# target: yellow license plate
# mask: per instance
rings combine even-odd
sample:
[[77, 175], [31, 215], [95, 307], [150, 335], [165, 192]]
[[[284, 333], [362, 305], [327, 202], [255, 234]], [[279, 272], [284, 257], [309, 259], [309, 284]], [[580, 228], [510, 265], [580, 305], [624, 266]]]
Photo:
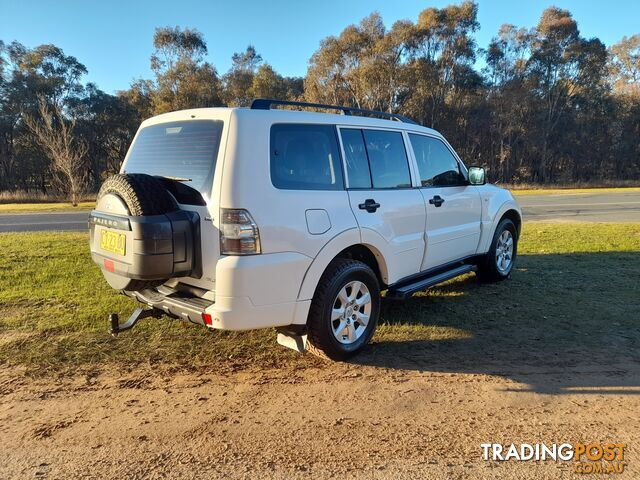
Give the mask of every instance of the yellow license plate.
[[118, 233], [106, 230], [101, 230], [101, 235], [100, 244], [101, 248], [107, 251], [115, 253], [124, 256], [126, 252], [126, 239], [125, 234]]

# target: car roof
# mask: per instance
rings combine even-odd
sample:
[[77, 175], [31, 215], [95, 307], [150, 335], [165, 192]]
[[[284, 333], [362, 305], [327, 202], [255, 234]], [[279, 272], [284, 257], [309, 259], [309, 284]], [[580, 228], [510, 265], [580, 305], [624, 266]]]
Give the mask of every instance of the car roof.
[[347, 115], [299, 110], [281, 109], [253, 109], [242, 107], [211, 107], [176, 111], [158, 115], [144, 121], [142, 126], [173, 121], [191, 119], [225, 119], [235, 115], [240, 119], [245, 118], [251, 118], [255, 120], [261, 118], [270, 123], [293, 123], [297, 122], [304, 123], [316, 123], [371, 128], [399, 129], [411, 132], [424, 133], [442, 137], [440, 133], [435, 130], [414, 123], [356, 115]]

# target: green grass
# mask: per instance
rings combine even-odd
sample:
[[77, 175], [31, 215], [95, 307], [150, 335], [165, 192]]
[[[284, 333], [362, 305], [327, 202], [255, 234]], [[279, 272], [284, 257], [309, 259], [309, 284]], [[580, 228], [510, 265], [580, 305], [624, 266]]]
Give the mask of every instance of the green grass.
[[[640, 224], [536, 224], [525, 224], [517, 265], [511, 280], [496, 284], [481, 284], [470, 274], [420, 294], [405, 303], [385, 302], [373, 353], [400, 345], [409, 352], [415, 352], [414, 344], [448, 347], [438, 355], [448, 355], [457, 348], [476, 348], [505, 356], [504, 346], [530, 346], [532, 341], [546, 341], [545, 348], [555, 345], [564, 353], [574, 347], [598, 350], [607, 339], [615, 342], [617, 354], [638, 352], [640, 309]], [[133, 301], [113, 291], [102, 278], [100, 271], [89, 259], [87, 233], [11, 233], [0, 235], [0, 364], [25, 365], [33, 371], [97, 366], [107, 363], [123, 365], [144, 362], [223, 369], [244, 364], [279, 365], [283, 362], [306, 364], [315, 361], [278, 346], [273, 330], [234, 333], [214, 331], [169, 320], [144, 320], [131, 331], [114, 338], [108, 335], [108, 313], [119, 311], [124, 318], [135, 307]], [[607, 328], [614, 321], [627, 335], [610, 339]]]
[[11, 213], [28, 213], [51, 212], [65, 212], [80, 211], [92, 209], [95, 205], [95, 202], [88, 201], [90, 202], [79, 202], [76, 208], [69, 203], [12, 203], [0, 204], [0, 214]]

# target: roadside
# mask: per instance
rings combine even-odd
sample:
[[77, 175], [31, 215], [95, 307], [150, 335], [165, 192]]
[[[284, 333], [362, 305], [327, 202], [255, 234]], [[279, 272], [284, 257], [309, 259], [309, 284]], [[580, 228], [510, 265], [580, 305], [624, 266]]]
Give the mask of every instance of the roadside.
[[509, 186], [499, 185], [504, 188], [508, 188], [516, 196], [541, 195], [564, 195], [587, 194], [612, 193], [635, 193], [640, 192], [640, 187], [604, 187], [582, 188], [547, 188], [543, 187], [539, 188], [522, 188], [518, 186]]
[[69, 203], [0, 203], [0, 214], [16, 214], [37, 213], [60, 212], [67, 212], [88, 211], [94, 207], [95, 203], [94, 201], [88, 201], [84, 202], [80, 202], [76, 208]]
[[[63, 212], [88, 211], [94, 207], [96, 201], [81, 201], [76, 208], [67, 202], [1, 203], [0, 204], [0, 214], [29, 213]], [[515, 196], [544, 195], [564, 195], [587, 194], [612, 193], [635, 193], [640, 192], [640, 187], [605, 187], [583, 188], [532, 188], [528, 186], [524, 187], [516, 185], [510, 186], [502, 186], [510, 189]]]

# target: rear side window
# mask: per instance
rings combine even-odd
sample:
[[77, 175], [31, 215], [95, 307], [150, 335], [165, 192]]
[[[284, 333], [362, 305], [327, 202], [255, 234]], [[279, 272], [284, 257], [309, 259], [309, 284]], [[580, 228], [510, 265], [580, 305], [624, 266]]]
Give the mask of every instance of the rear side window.
[[308, 190], [342, 190], [344, 186], [335, 127], [328, 125], [294, 124], [276, 124], [271, 127], [270, 154], [270, 161], [271, 179], [274, 186], [281, 189]]
[[371, 171], [371, 176], [374, 188], [406, 188], [411, 187], [411, 183], [407, 155], [405, 150], [403, 138], [401, 133], [397, 132], [377, 130], [363, 130], [364, 137]]
[[143, 173], [156, 176], [172, 177], [188, 179], [184, 182], [199, 191], [203, 191], [216, 162], [223, 126], [223, 121], [205, 120], [192, 120], [159, 124], [146, 127], [141, 130], [131, 148], [125, 168], [127, 173]]
[[409, 134], [410, 140], [416, 159], [422, 186], [457, 186], [462, 184], [466, 181], [460, 171], [460, 167], [455, 157], [443, 142], [439, 139], [422, 135], [413, 134]]
[[358, 188], [362, 189], [373, 188], [379, 189], [398, 188], [410, 188], [411, 184], [408, 161], [403, 138], [400, 132], [378, 130], [358, 129], [341, 129], [341, 134], [345, 157], [349, 184], [349, 188]]
[[342, 142], [345, 153], [346, 168], [350, 188], [359, 188], [370, 189], [372, 186], [369, 164], [362, 131], [358, 129], [341, 129]]

